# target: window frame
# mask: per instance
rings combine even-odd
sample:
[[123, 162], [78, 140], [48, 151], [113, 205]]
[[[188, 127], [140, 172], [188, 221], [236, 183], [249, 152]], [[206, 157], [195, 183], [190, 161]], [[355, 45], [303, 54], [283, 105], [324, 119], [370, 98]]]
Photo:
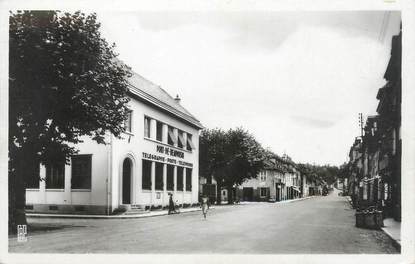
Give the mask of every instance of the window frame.
[[[132, 134], [133, 132], [132, 128], [133, 124], [133, 111], [129, 109], [127, 111], [127, 116], [128, 116], [126, 120], [124, 120], [124, 129], [126, 133], [128, 133]], [[128, 128], [130, 129], [127, 129]]]
[[[156, 120], [156, 140], [161, 141], [159, 142], [163, 142], [163, 129], [164, 123], [158, 120]], [[159, 126], [160, 124], [160, 128]]]
[[[141, 170], [142, 174], [142, 179], [141, 188], [142, 190], [146, 190], [151, 191], [152, 189], [152, 183], [151, 179], [152, 169], [152, 163], [153, 161], [145, 159], [142, 159], [142, 166]], [[144, 164], [147, 163], [149, 164], [149, 171], [148, 180], [147, 178], [147, 174], [145, 174], [145, 168]]]
[[[168, 137], [167, 144], [171, 146], [175, 146], [174, 147], [178, 144], [177, 140], [178, 140], [176, 136], [175, 138], [174, 131], [175, 128], [169, 125], [168, 126]], [[169, 142], [171, 141], [172, 143]]]
[[[186, 172], [186, 191], [187, 191], [191, 192], [192, 190], [192, 179], [193, 169], [191, 168], [187, 168], [187, 167], [185, 168]], [[189, 173], [190, 170], [190, 175]]]
[[[71, 190], [91, 190], [92, 188], [92, 154], [78, 154], [80, 155], [75, 155], [71, 156]], [[76, 159], [80, 159], [81, 158], [88, 158], [88, 162], [89, 168], [88, 167], [89, 180], [88, 185], [87, 187], [79, 186], [74, 187], [75, 183], [74, 185], [74, 179], [80, 178], [78, 177], [74, 177], [75, 173], [74, 172], [74, 162]]]
[[178, 129], [178, 134], [177, 147], [183, 149], [185, 149], [187, 144], [187, 142], [185, 142], [184, 137], [185, 132], [181, 130]]
[[[45, 189], [49, 190], [52, 189], [56, 189], [61, 190], [65, 189], [65, 165], [63, 164], [60, 165], [45, 165], [45, 176], [46, 174], [45, 183]], [[48, 187], [48, 179], [53, 179], [48, 177], [49, 176], [48, 173], [51, 169], [53, 174], [53, 172], [57, 171], [59, 174], [59, 172], [63, 173], [61, 174], [62, 178], [62, 186], [54, 186]], [[61, 169], [61, 171], [58, 170]], [[59, 169], [58, 167], [59, 166]]]
[[[167, 164], [166, 169], [166, 190], [169, 191], [173, 191], [174, 189], [174, 167], [176, 166], [169, 164]], [[171, 174], [169, 178], [169, 172], [171, 168]], [[169, 180], [171, 177], [171, 182]], [[171, 185], [169, 184], [171, 183]]]
[[[158, 191], [162, 191], [164, 188], [163, 178], [164, 168], [164, 163], [159, 162], [155, 162], [155, 190]], [[158, 171], [161, 167], [161, 173], [160, 175], [160, 171]]]
[[151, 118], [145, 115], [144, 118], [144, 137], [147, 138], [151, 138]]
[[[264, 187], [260, 187], [260, 196], [261, 198], [266, 197], [267, 197], [268, 190], [267, 192], [267, 189], [269, 188]], [[262, 194], [263, 191], [265, 191], [265, 195]]]
[[[177, 191], [182, 191], [186, 190], [183, 188], [185, 188], [184, 183], [184, 167], [180, 166], [177, 166], [177, 176], [176, 180], [178, 181], [176, 181], [177, 187]], [[181, 174], [179, 177], [179, 170], [181, 170]], [[179, 180], [179, 179], [181, 179], [180, 183]]]
[[191, 133], [187, 133], [186, 146], [186, 150], [191, 151], [193, 151], [195, 148], [194, 144], [192, 140], [193, 136]]

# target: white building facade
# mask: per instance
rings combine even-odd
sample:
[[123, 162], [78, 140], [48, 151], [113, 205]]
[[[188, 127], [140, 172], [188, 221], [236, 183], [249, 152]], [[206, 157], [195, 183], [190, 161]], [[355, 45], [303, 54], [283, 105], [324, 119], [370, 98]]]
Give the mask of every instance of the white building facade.
[[125, 124], [126, 131], [120, 140], [109, 134], [106, 139], [107, 144], [98, 144], [90, 138], [84, 138], [84, 142], [75, 146], [80, 152], [71, 157], [69, 165], [59, 168], [40, 166], [40, 175], [43, 180], [26, 190], [26, 211], [31, 212], [66, 213], [111, 214], [118, 208], [128, 208], [132, 206], [138, 208], [163, 207], [168, 205], [169, 193], [173, 193], [173, 199], [179, 204], [189, 205], [198, 203], [199, 177], [198, 173], [199, 169], [198, 159], [199, 153], [199, 133], [202, 126], [199, 121], [180, 105], [180, 100], [169, 95], [160, 87], [135, 73], [130, 79], [130, 99], [128, 106], [131, 111]]

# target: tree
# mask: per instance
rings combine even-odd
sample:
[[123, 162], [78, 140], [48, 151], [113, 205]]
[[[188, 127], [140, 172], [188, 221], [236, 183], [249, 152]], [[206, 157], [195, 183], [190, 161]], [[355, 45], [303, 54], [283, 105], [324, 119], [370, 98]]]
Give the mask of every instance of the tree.
[[255, 177], [264, 166], [264, 161], [266, 152], [250, 133], [240, 128], [235, 129], [231, 129], [226, 132], [219, 129], [209, 130], [205, 130], [201, 133], [200, 142], [200, 157], [199, 161], [201, 170], [200, 173], [206, 177], [214, 177], [217, 183], [217, 191], [218, 195], [217, 202], [220, 203], [221, 199], [220, 195], [222, 187], [226, 187], [228, 191], [228, 199], [229, 203], [233, 203], [232, 189], [236, 185], [240, 185], [244, 180]]
[[221, 203], [221, 190], [223, 182], [223, 169], [226, 163], [225, 157], [226, 137], [226, 132], [220, 129], [204, 129], [201, 133], [199, 140], [199, 173], [211, 182], [212, 178], [216, 179], [217, 185], [217, 203]]
[[95, 14], [86, 15], [80, 12], [71, 14], [54, 11], [19, 11], [10, 15], [9, 42], [9, 232], [15, 232], [17, 224], [26, 224], [24, 211], [25, 201], [25, 190], [27, 182], [39, 179], [39, 164], [54, 165], [68, 163], [69, 157], [77, 152], [73, 144], [82, 142], [81, 136], [89, 136], [97, 142], [105, 144], [106, 134], [111, 133], [119, 138], [124, 129], [122, 125], [127, 116], [128, 88], [127, 77], [131, 75], [129, 68], [116, 59], [117, 55], [114, 51], [115, 44], [110, 45], [102, 38], [99, 31], [100, 27]]
[[297, 166], [301, 173], [306, 175], [310, 180], [315, 181], [323, 181], [328, 184], [332, 184], [336, 181], [339, 176], [339, 169], [337, 166], [325, 165], [316, 165], [299, 163]]
[[249, 132], [244, 130], [241, 127], [236, 129], [230, 129], [227, 133], [227, 143], [225, 151], [226, 166], [224, 169], [223, 178], [223, 182], [228, 192], [228, 203], [232, 204], [234, 199], [232, 192], [234, 186], [242, 184], [246, 179], [255, 178], [260, 171], [260, 170], [264, 168], [264, 162], [266, 154], [265, 150], [261, 146]]

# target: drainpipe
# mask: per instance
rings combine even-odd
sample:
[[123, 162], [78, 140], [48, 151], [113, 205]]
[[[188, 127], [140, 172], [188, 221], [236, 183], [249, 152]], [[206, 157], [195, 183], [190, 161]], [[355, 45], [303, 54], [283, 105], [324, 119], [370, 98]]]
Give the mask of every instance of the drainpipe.
[[112, 135], [110, 135], [110, 139], [108, 155], [108, 170], [106, 184], [107, 202], [107, 215], [110, 215], [109, 208], [110, 210], [111, 194], [111, 189], [112, 163], [112, 159], [113, 143], [113, 139]]

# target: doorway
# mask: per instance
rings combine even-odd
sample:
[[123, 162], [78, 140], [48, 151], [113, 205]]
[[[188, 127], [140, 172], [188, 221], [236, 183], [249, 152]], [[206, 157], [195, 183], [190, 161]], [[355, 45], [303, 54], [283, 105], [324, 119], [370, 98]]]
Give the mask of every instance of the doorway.
[[279, 201], [281, 201], [280, 187], [281, 186], [277, 183], [275, 187], [276, 189], [276, 199], [277, 203]]
[[243, 200], [246, 201], [253, 201], [253, 188], [251, 187], [244, 187], [243, 190]]
[[122, 174], [122, 203], [125, 204], [131, 204], [131, 175], [132, 169], [131, 167], [132, 163], [130, 159], [128, 158], [126, 158], [123, 163]]

